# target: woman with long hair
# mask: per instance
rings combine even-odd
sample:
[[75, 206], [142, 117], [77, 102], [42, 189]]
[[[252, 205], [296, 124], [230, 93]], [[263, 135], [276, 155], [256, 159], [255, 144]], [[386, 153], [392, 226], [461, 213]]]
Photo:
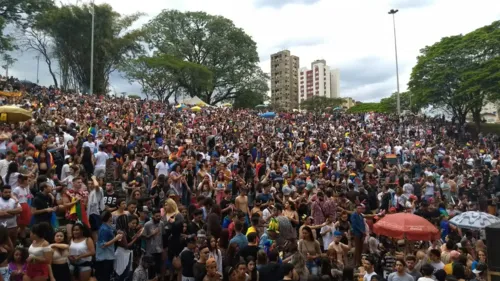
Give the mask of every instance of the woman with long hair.
[[3, 181], [5, 185], [10, 185], [12, 189], [16, 189], [14, 188], [18, 186], [18, 177], [20, 173], [18, 172], [19, 168], [17, 162], [13, 161], [8, 166], [7, 173], [5, 177], [3, 177]]
[[32, 243], [29, 248], [29, 256], [27, 260], [28, 264], [27, 269], [27, 273], [23, 276], [23, 281], [46, 281], [49, 277], [49, 266], [52, 262], [52, 251], [49, 245], [49, 242], [45, 239], [45, 235], [52, 226], [44, 222], [39, 224], [34, 225], [31, 229], [30, 240], [31, 238]]
[[303, 254], [304, 257], [306, 257], [306, 265], [312, 275], [318, 275], [318, 266], [316, 262], [318, 257], [320, 257], [321, 253], [320, 245], [318, 241], [314, 239], [314, 237], [311, 228], [306, 225], [302, 230], [302, 235], [303, 239], [300, 240], [298, 246], [299, 246], [298, 251]]
[[168, 260], [173, 261], [174, 257], [178, 257], [182, 249], [181, 236], [183, 225], [184, 220], [183, 216], [179, 211], [176, 202], [170, 198], [165, 201], [163, 210], [164, 214], [163, 219], [162, 217], [165, 227], [164, 246], [167, 246], [168, 250]]
[[69, 248], [69, 256], [70, 270], [72, 274], [72, 280], [84, 281], [88, 281], [90, 279], [92, 270], [91, 265], [92, 258], [95, 253], [95, 248], [94, 243], [91, 237], [91, 233], [89, 228], [79, 221], [77, 221], [72, 228], [72, 237]]
[[217, 239], [220, 237], [222, 229], [221, 224], [221, 219], [222, 221], [221, 214], [221, 210], [220, 206], [216, 204], [211, 209], [210, 214], [208, 214], [207, 219], [206, 228], [207, 226], [207, 234], [211, 235]]
[[91, 147], [84, 147], [82, 153], [81, 158], [81, 162], [85, 169], [87, 176], [89, 176], [93, 174], [94, 170], [94, 156], [90, 148]]
[[51, 263], [50, 274], [51, 280], [60, 281], [64, 281], [71, 280], [71, 275], [68, 264], [69, 248], [66, 235], [64, 231], [60, 230], [55, 232], [54, 243], [49, 246], [53, 249], [52, 265]]
[[119, 281], [123, 281], [128, 279], [132, 273], [133, 263], [133, 259], [132, 257], [137, 240], [142, 234], [142, 231], [136, 232], [138, 220], [134, 215], [121, 215], [117, 220], [116, 226], [116, 230], [124, 236], [118, 241], [116, 250], [115, 255], [114, 269]]
[[223, 266], [222, 262], [223, 258], [222, 253], [218, 248], [217, 244], [217, 240], [214, 236], [208, 235], [207, 237], [209, 253], [209, 257], [214, 258], [216, 262], [217, 266], [217, 271], [219, 272], [223, 272]]
[[46, 142], [45, 142], [40, 145], [37, 153], [35, 153], [35, 161], [38, 165], [38, 170], [40, 175], [46, 175], [49, 170], [53, 168], [54, 162], [52, 154], [48, 151]]
[[218, 248], [221, 252], [224, 257], [229, 245], [229, 233], [228, 229], [223, 229], [221, 232], [221, 234], [218, 240]]
[[259, 281], [259, 273], [257, 270], [256, 265], [256, 261], [254, 257], [250, 256], [247, 259], [247, 280], [250, 281]]

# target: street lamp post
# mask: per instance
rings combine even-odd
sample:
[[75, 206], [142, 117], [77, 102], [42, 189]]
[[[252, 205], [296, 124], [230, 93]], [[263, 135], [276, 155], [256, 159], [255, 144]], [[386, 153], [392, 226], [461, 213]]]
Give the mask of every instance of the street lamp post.
[[92, 0], [92, 15], [91, 34], [91, 49], [90, 68], [90, 88], [89, 92], [91, 96], [93, 93], [93, 87], [94, 67], [94, 34], [95, 14], [95, 4], [94, 0]]
[[396, 9], [392, 9], [387, 13], [390, 14], [391, 14], [393, 18], [394, 38], [395, 53], [396, 65], [397, 85], [397, 111], [399, 116], [401, 114], [400, 101], [400, 95], [399, 76], [399, 72], [398, 59], [397, 48], [396, 31], [395, 18], [395, 14], [400, 10]]
[[38, 85], [39, 83], [39, 65], [40, 55], [38, 55], [37, 58], [37, 78], [36, 80]]

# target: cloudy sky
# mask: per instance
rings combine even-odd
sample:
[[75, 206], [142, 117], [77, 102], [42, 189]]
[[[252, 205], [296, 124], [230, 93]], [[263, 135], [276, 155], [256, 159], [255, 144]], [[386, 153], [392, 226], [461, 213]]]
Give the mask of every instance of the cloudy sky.
[[[262, 68], [266, 72], [270, 71], [269, 55], [283, 49], [289, 49], [293, 55], [299, 56], [301, 66], [309, 66], [314, 59], [325, 59], [331, 67], [339, 68], [341, 73], [341, 96], [363, 101], [376, 101], [391, 94], [396, 88], [396, 82], [392, 17], [386, 13], [392, 8], [400, 10], [396, 17], [401, 90], [404, 90], [420, 49], [437, 41], [444, 36], [466, 33], [500, 19], [500, 4], [498, 0], [309, 0], [137, 0], [94, 0], [98, 4], [105, 2], [111, 4], [119, 13], [128, 14], [140, 11], [148, 14], [137, 23], [138, 27], [152, 18], [164, 9], [177, 9], [183, 11], [203, 11], [224, 16], [232, 20], [236, 26], [243, 28], [257, 43]], [[36, 81], [36, 53], [16, 53], [18, 61], [10, 72], [19, 78]], [[139, 85], [130, 84], [115, 73], [111, 80], [112, 88], [117, 92], [140, 93]], [[40, 83], [48, 86], [51, 82], [46, 66], [40, 61]], [[63, 3], [76, 3], [77, 0], [62, 0]]]

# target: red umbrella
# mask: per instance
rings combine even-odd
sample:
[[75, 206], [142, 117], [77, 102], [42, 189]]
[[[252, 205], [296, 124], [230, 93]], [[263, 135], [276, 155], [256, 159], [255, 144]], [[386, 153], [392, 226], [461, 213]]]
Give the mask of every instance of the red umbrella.
[[428, 241], [440, 239], [440, 231], [435, 226], [425, 219], [416, 215], [408, 213], [399, 213], [395, 214], [390, 214], [385, 216], [373, 225], [373, 230], [376, 234], [398, 239], [404, 239], [415, 241], [421, 241], [419, 240]]

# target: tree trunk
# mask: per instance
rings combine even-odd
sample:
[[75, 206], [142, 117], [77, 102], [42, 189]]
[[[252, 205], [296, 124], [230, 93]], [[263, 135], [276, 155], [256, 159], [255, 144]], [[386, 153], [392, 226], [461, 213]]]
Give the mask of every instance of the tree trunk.
[[51, 62], [50, 59], [46, 59], [46, 61], [50, 75], [52, 76], [54, 83], [54, 85], [57, 89], [58, 87], [58, 82], [56, 76], [53, 71], [52, 68]]
[[480, 111], [482, 110], [478, 109], [480, 110], [473, 110], [472, 112], [473, 120], [476, 126], [476, 130], [477, 134], [479, 134], [481, 130], [481, 118]]

